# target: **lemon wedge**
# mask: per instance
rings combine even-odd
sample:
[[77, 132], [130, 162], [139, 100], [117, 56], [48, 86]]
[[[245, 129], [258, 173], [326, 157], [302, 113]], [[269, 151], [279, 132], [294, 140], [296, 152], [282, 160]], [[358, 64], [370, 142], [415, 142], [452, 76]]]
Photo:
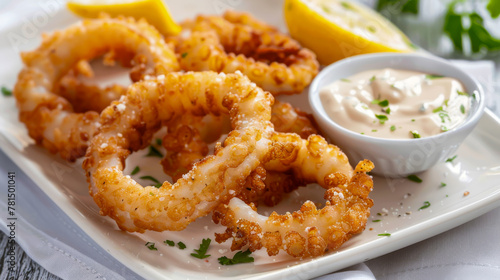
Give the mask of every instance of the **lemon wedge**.
[[89, 0], [85, 1], [81, 0], [79, 1], [69, 1], [67, 4], [68, 9], [76, 15], [87, 18], [94, 18], [98, 17], [100, 13], [105, 13], [113, 17], [118, 15], [129, 16], [137, 19], [144, 18], [151, 24], [157, 28], [159, 32], [166, 36], [167, 35], [176, 35], [181, 31], [181, 27], [174, 21], [166, 5], [160, 0], [108, 0], [104, 1], [96, 0]]
[[326, 0], [284, 0], [284, 15], [290, 35], [306, 47], [316, 53], [320, 63], [326, 65], [346, 57], [373, 52], [409, 52], [414, 51], [415, 47], [402, 31], [381, 15], [367, 7], [352, 1]]

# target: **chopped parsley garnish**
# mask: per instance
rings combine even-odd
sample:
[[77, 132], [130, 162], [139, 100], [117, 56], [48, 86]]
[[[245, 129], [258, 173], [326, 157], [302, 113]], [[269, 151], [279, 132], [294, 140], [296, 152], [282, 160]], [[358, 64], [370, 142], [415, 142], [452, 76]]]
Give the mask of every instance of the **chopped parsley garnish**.
[[372, 82], [376, 80], [376, 76], [372, 76], [369, 81]]
[[460, 95], [465, 96], [469, 96], [469, 94], [468, 93], [457, 90], [457, 94]]
[[440, 111], [438, 114], [441, 119], [441, 122], [444, 123], [447, 121], [445, 119], [447, 118], [450, 122], [451, 120], [451, 119], [446, 111]]
[[341, 81], [346, 82], [351, 82], [349, 79], [343, 78], [342, 77]]
[[389, 233], [380, 233], [382, 234], [378, 234], [378, 236], [391, 236], [391, 234]]
[[448, 128], [445, 126], [441, 126], [441, 130], [444, 132], [448, 131]]
[[172, 247], [175, 246], [175, 242], [171, 240], [166, 240], [162, 243], [164, 243]]
[[376, 220], [372, 220], [372, 222], [380, 222], [382, 220], [378, 219]]
[[181, 57], [184, 58], [189, 54], [186, 52], [185, 52], [181, 54]]
[[178, 248], [182, 250], [186, 248], [186, 245], [182, 242], [178, 242], [177, 244]]
[[465, 108], [463, 104], [461, 104], [460, 109], [461, 113], [464, 114], [465, 114]]
[[137, 166], [132, 170], [131, 175], [134, 175], [138, 173], [139, 171], [140, 173], [140, 170], [139, 166]]
[[445, 187], [447, 184], [443, 182], [441, 182], [440, 185], [440, 187]]
[[447, 159], [446, 162], [453, 162], [453, 160], [458, 156], [456, 155], [452, 157]]
[[396, 130], [396, 126], [394, 125], [393, 124], [390, 128], [391, 131], [395, 131]]
[[443, 78], [445, 76], [439, 75], [437, 75], [429, 74], [425, 76], [426, 78], [430, 80], [435, 79]]
[[425, 209], [431, 206], [431, 205], [429, 201], [425, 201], [423, 206], [418, 209], [419, 211], [423, 209]]
[[382, 125], [383, 124], [387, 121], [389, 120], [387, 116], [385, 115], [375, 114], [375, 116], [379, 121]]
[[158, 157], [163, 158], [163, 154], [157, 149], [154, 146], [150, 145], [149, 147], [149, 151], [147, 155], [145, 156], [152, 157]]
[[413, 138], [421, 138], [421, 135], [417, 132], [419, 131], [413, 130], [415, 131], [410, 131], [410, 132], [413, 136]]
[[436, 108], [431, 112], [435, 113], [439, 113], [437, 112], [443, 111], [443, 107], [441, 106]]
[[421, 181], [423, 180], [416, 175], [412, 174], [412, 175], [407, 176], [407, 179], [414, 182], [419, 183], [423, 182]]
[[225, 256], [218, 258], [219, 263], [222, 265], [232, 265], [242, 263], [249, 263], [254, 262], [254, 258], [249, 256], [252, 252], [248, 249], [245, 251], [240, 251], [235, 254], [232, 259], [228, 258]]
[[12, 90], [10, 90], [7, 88], [3, 86], [1, 88], [2, 95], [6, 97], [8, 96], [12, 96]]
[[388, 107], [385, 109], [385, 113], [387, 114], [390, 114], [391, 110], [390, 107]]
[[151, 242], [147, 242], [145, 245], [149, 250], [153, 250], [157, 251], [158, 250], [155, 246], [155, 243]]
[[373, 129], [372, 128], [372, 132], [377, 132], [379, 130]]
[[389, 105], [389, 101], [387, 99], [383, 100], [374, 99], [371, 103], [373, 104], [377, 104], [382, 107], [385, 107]]
[[161, 146], [162, 144], [162, 139], [161, 138], [157, 138], [155, 139], [156, 145]]
[[197, 253], [191, 253], [191, 256], [201, 259], [207, 258], [208, 257], [212, 255], [207, 255], [206, 253], [211, 242], [211, 239], [209, 238], [205, 239], [203, 239], [201, 244], [200, 245], [199, 249], [195, 249], [193, 250]]
[[411, 119], [412, 123], [413, 122], [417, 121], [415, 119]]
[[157, 180], [157, 179], [153, 177], [148, 175], [149, 176], [144, 176], [140, 177], [140, 179], [147, 180], [149, 180], [155, 183], [154, 187], [159, 188], [162, 186], [162, 183]]

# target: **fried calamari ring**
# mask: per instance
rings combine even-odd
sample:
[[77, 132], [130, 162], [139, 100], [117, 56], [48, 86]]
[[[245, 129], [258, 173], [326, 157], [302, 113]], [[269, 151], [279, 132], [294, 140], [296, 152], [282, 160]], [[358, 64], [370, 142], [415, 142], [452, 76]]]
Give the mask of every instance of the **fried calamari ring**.
[[[184, 115], [172, 120], [167, 123], [168, 133], [162, 138], [162, 145], [166, 149], [167, 153], [161, 163], [165, 174], [169, 175], [175, 181], [191, 168], [194, 163], [206, 156], [209, 152], [209, 144], [220, 138], [223, 134], [228, 132], [231, 128], [227, 124], [227, 118], [216, 118], [212, 117], [209, 119], [188, 115]], [[306, 138], [312, 134], [318, 134], [318, 128], [312, 116], [294, 107], [288, 103], [275, 100], [271, 113], [271, 122], [273, 123], [275, 131], [299, 134], [302, 138]], [[279, 174], [273, 179], [274, 175], [266, 177], [268, 181], [274, 185], [272, 189], [288, 189], [293, 190], [289, 183], [296, 180], [285, 179], [286, 176]], [[277, 186], [281, 180], [284, 186]], [[256, 190], [253, 186], [250, 190]]]
[[55, 32], [49, 35], [44, 35], [41, 46], [35, 50], [21, 55], [25, 66], [19, 75], [14, 91], [20, 113], [20, 119], [27, 127], [30, 137], [53, 153], [59, 153], [62, 158], [72, 161], [84, 154], [89, 140], [95, 133], [99, 118], [99, 113], [92, 111], [88, 111], [84, 113], [75, 113], [72, 104], [62, 97], [55, 93], [57, 82], [69, 71], [82, 60], [88, 60], [107, 53], [123, 62], [127, 61], [132, 67], [130, 75], [133, 81], [141, 80], [145, 75], [159, 75], [178, 70], [179, 66], [173, 51], [164, 41], [159, 33], [144, 20], [136, 21], [132, 19], [103, 17], [95, 20], [86, 20], [71, 26], [64, 30]]
[[330, 145], [320, 136], [313, 135], [307, 140], [302, 140], [297, 135], [275, 134], [273, 138], [273, 160], [265, 165], [268, 170], [293, 170], [295, 175], [308, 181], [315, 180], [325, 189], [326, 206], [318, 210], [313, 202], [306, 201], [298, 211], [281, 215], [274, 212], [268, 217], [262, 216], [256, 212], [256, 208], [246, 204], [238, 198], [231, 199], [229, 203], [220, 205], [214, 210], [213, 221], [228, 227], [223, 234], [216, 234], [216, 241], [220, 243], [233, 238], [231, 249], [238, 250], [247, 245], [251, 252], [265, 247], [269, 255], [277, 255], [281, 249], [294, 257], [320, 256], [329, 250], [334, 250], [338, 248], [353, 235], [361, 232], [365, 227], [373, 202], [368, 196], [373, 187], [372, 178], [365, 173], [373, 169], [373, 164], [367, 160], [360, 162], [354, 171], [346, 167], [347, 158], [336, 146]]
[[[83, 113], [90, 111], [100, 112], [109, 105], [112, 101], [117, 100], [126, 93], [127, 87], [121, 85], [115, 84], [102, 88], [96, 85], [86, 83], [81, 81], [79, 75], [85, 70], [84, 77], [93, 77], [94, 75], [92, 69], [86, 60], [81, 60], [77, 65], [77, 69], [70, 70], [65, 76], [60, 79], [54, 89], [54, 93], [67, 100], [73, 107], [74, 112], [79, 113]], [[85, 69], [79, 69], [83, 67]]]
[[179, 59], [181, 66], [184, 70], [200, 71], [209, 70], [228, 73], [239, 71], [246, 75], [259, 86], [275, 95], [280, 94], [287, 94], [300, 93], [307, 87], [318, 72], [319, 65], [314, 54], [310, 51], [302, 47], [295, 41], [272, 27], [253, 18], [248, 14], [229, 11], [222, 16], [199, 16], [195, 19], [184, 23], [183, 28], [191, 31], [191, 35], [186, 38], [180, 38], [178, 43], [176, 52], [180, 55]]
[[[101, 215], [107, 215], [114, 219], [122, 230], [133, 231], [156, 230], [181, 230], [197, 218], [209, 214], [220, 202], [226, 202], [237, 194], [251, 172], [258, 167], [271, 148], [271, 138], [273, 127], [270, 121], [273, 96], [256, 86], [245, 76], [238, 74], [217, 74], [213, 72], [184, 73], [172, 73], [165, 75], [163, 79], [149, 80], [133, 84], [129, 89], [126, 96], [114, 102], [101, 113], [101, 127], [89, 146], [83, 165], [90, 183], [90, 193], [101, 210]], [[131, 152], [146, 147], [163, 122], [167, 122], [177, 116], [186, 114], [201, 115], [209, 114], [214, 115], [229, 114], [233, 129], [215, 155], [209, 156], [194, 165], [192, 169], [174, 184], [165, 181], [159, 189], [153, 186], [142, 187], [129, 176], [123, 174], [125, 160]]]

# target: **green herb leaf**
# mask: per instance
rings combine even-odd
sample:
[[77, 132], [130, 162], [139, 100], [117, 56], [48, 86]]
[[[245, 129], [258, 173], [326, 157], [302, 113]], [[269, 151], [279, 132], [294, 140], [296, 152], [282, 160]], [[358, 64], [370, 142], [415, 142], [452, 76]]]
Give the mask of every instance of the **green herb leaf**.
[[249, 256], [252, 252], [248, 249], [245, 251], [240, 251], [235, 254], [232, 259], [228, 258], [225, 256], [218, 258], [219, 263], [222, 265], [232, 265], [242, 263], [249, 263], [254, 262], [254, 258]]
[[207, 251], [211, 242], [211, 239], [209, 238], [205, 239], [203, 239], [201, 244], [200, 245], [199, 249], [195, 249], [193, 250], [197, 253], [191, 253], [191, 256], [201, 259], [208, 258], [206, 257], [212, 256], [206, 254]]
[[3, 86], [1, 88], [2, 95], [6, 97], [8, 96], [12, 96], [12, 91], [7, 88]]
[[441, 106], [436, 108], [431, 112], [435, 113], [439, 113], [437, 112], [443, 111], [443, 107]]
[[164, 243], [172, 247], [175, 246], [175, 242], [170, 240], [165, 240]]
[[378, 236], [391, 236], [391, 234], [389, 233], [380, 233], [382, 234], [378, 234]]
[[490, 14], [493, 19], [497, 18], [500, 14], [500, 1], [496, 0], [490, 0], [486, 7]]
[[385, 15], [388, 14], [400, 14], [404, 13], [417, 15], [419, 12], [419, 0], [379, 0], [376, 9]]
[[393, 124], [390, 128], [391, 131], [395, 131], [396, 130], [396, 126], [394, 125]]
[[181, 57], [184, 58], [189, 54], [186, 52], [185, 52], [181, 54]]
[[[463, 1], [454, 0], [450, 2], [445, 17], [443, 30], [451, 40], [455, 49], [461, 53], [465, 49], [464, 42], [470, 42], [470, 49], [472, 53], [478, 53], [484, 50], [489, 51], [500, 51], [500, 40], [493, 37], [487, 29], [484, 23], [484, 18], [476, 12], [462, 12], [457, 13], [455, 10], [455, 6]], [[490, 0], [486, 7], [493, 18], [497, 17], [500, 13], [500, 5], [497, 0]], [[461, 23], [466, 21], [470, 23], [467, 27]], [[468, 40], [463, 40], [464, 37], [468, 37]]]
[[149, 147], [149, 151], [147, 155], [145, 156], [150, 157], [156, 157], [163, 158], [163, 154], [157, 149], [154, 146], [150, 145]]
[[178, 242], [177, 244], [178, 248], [182, 250], [186, 248], [186, 245], [182, 242]]
[[417, 132], [419, 131], [417, 131], [413, 130], [415, 131], [410, 131], [410, 132], [413, 136], [413, 138], [421, 138], [421, 135]]
[[419, 211], [427, 208], [431, 206], [430, 202], [429, 201], [425, 201], [423, 206], [418, 209]]
[[421, 183], [423, 180], [416, 175], [412, 174], [412, 175], [407, 176], [407, 179], [414, 182], [419, 183]]
[[369, 81], [372, 82], [376, 80], [376, 76], [372, 76]]
[[161, 138], [157, 138], [155, 139], [156, 145], [161, 146], [162, 144], [162, 139]]
[[155, 246], [155, 243], [151, 242], [147, 242], [145, 245], [148, 249], [157, 251], [158, 250]]
[[157, 180], [157, 179], [153, 177], [148, 175], [149, 176], [144, 176], [140, 177], [140, 179], [147, 180], [149, 180], [155, 183], [154, 187], [159, 188], [162, 186], [162, 183]]
[[341, 81], [346, 82], [352, 82], [348, 79], [342, 78]]
[[387, 121], [389, 120], [387, 116], [385, 115], [383, 115], [375, 114], [375, 117], [380, 120], [378, 121], [382, 124], [383, 124]]
[[460, 109], [461, 113], [464, 114], [465, 114], [465, 108], [463, 104], [461, 104]]
[[373, 104], [377, 104], [382, 107], [385, 107], [389, 105], [389, 101], [387, 99], [383, 100], [374, 99], [371, 103]]
[[140, 170], [139, 166], [137, 166], [132, 170], [131, 175], [134, 175], [138, 173], [139, 171], [140, 173]]
[[445, 187], [447, 184], [443, 182], [441, 182], [440, 187]]
[[469, 94], [468, 93], [457, 90], [457, 94], [460, 95], [465, 96], [469, 96]]
[[425, 78], [431, 80], [436, 79], [442, 78], [445, 76], [440, 75], [428, 74], [424, 77], [427, 77]]
[[378, 219], [376, 220], [372, 220], [372, 222], [380, 222], [382, 220]]
[[453, 162], [453, 160], [458, 156], [456, 155], [451, 158], [449, 158], [445, 161], [448, 162]]

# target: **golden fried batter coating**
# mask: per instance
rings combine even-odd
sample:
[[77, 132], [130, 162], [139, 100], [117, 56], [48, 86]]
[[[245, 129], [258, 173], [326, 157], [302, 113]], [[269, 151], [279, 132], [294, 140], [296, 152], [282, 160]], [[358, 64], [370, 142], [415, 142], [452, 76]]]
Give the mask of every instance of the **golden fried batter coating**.
[[[71, 26], [64, 30], [43, 36], [42, 44], [34, 51], [22, 53], [22, 59], [25, 66], [19, 75], [14, 91], [20, 113], [20, 120], [27, 126], [29, 134], [37, 143], [42, 145], [53, 153], [59, 153], [62, 158], [72, 161], [79, 157], [84, 155], [89, 140], [94, 134], [98, 124], [99, 116], [97, 112], [91, 111], [76, 113], [70, 101], [57, 94], [57, 84], [61, 78], [83, 60], [89, 60], [110, 52], [120, 60], [129, 59], [129, 63], [132, 67], [130, 75], [133, 81], [139, 80], [146, 75], [158, 75], [178, 70], [179, 66], [174, 52], [165, 42], [157, 31], [145, 21], [137, 21], [127, 18], [103, 18], [84, 21]], [[85, 97], [92, 97], [90, 93]]]
[[[248, 176], [259, 166], [271, 147], [271, 137], [273, 130], [271, 122], [271, 108], [274, 98], [269, 93], [262, 90], [241, 74], [219, 74], [212, 72], [169, 73], [162, 78], [135, 83], [129, 89], [126, 96], [114, 102], [101, 113], [101, 127], [92, 140], [83, 163], [90, 185], [90, 193], [101, 210], [101, 214], [111, 216], [122, 230], [133, 231], [156, 230], [181, 230], [197, 218], [208, 214], [219, 204], [228, 200], [238, 194]], [[222, 114], [229, 115], [233, 129], [215, 154], [195, 163], [192, 169], [173, 184], [165, 181], [161, 187], [148, 186], [144, 187], [123, 174], [125, 160], [131, 152], [144, 148], [150, 143], [154, 133], [160, 129], [162, 124], [178, 116], [189, 114], [200, 116], [208, 114], [217, 116]]]
[[304, 140], [295, 135], [278, 134], [273, 135], [273, 153], [270, 165], [264, 164], [265, 168], [271, 170], [293, 170], [295, 176], [309, 181], [313, 179], [326, 189], [324, 197], [326, 201], [326, 206], [318, 210], [312, 201], [306, 201], [298, 211], [281, 215], [273, 212], [268, 218], [257, 213], [254, 205], [248, 205], [238, 198], [231, 199], [229, 203], [220, 205], [214, 210], [213, 221], [228, 227], [224, 233], [216, 234], [216, 242], [223, 242], [233, 237], [232, 250], [238, 250], [247, 245], [251, 252], [265, 247], [269, 255], [277, 255], [281, 249], [294, 257], [320, 256], [329, 250], [334, 250], [338, 248], [354, 234], [360, 233], [365, 227], [373, 202], [368, 196], [373, 187], [372, 178], [365, 173], [373, 169], [373, 164], [367, 160], [360, 162], [353, 172], [344, 154], [336, 147], [327, 143], [322, 137], [314, 135]]
[[219, 72], [230, 73], [240, 71], [247, 76], [259, 86], [275, 95], [280, 94], [292, 94], [302, 92], [310, 83], [319, 70], [319, 66], [314, 53], [300, 46], [297, 42], [270, 26], [253, 18], [249, 14], [232, 11], [228, 11], [222, 16], [199, 16], [193, 20], [189, 20], [183, 23], [183, 28], [191, 31], [190, 35], [186, 38], [181, 37], [177, 38], [177, 51], [181, 67], [185, 70], [199, 71], [210, 70]]

